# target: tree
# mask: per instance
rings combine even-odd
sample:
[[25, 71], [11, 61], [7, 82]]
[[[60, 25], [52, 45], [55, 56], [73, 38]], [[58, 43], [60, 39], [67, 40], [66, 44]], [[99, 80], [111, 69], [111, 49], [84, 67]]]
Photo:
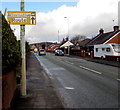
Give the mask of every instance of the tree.
[[87, 36], [81, 35], [75, 35], [71, 40], [72, 43], [75, 44], [80, 41], [84, 40], [86, 37]]

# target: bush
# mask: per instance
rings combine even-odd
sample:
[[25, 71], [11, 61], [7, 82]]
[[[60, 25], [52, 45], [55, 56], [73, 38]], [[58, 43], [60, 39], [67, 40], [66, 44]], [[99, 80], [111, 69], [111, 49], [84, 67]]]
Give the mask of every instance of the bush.
[[[21, 60], [21, 55], [19, 47], [19, 45], [18, 41], [17, 41], [12, 29], [11, 29], [9, 24], [7, 22], [4, 16], [2, 14], [2, 74], [4, 74], [13, 70], [16, 70], [17, 66], [20, 64]], [[0, 13], [1, 15], [1, 11]]]

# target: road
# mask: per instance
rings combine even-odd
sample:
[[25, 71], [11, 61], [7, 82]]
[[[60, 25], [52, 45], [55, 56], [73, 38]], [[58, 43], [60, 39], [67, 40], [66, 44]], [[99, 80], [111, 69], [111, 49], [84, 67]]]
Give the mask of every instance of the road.
[[80, 58], [72, 58], [65, 56], [56, 56], [53, 54], [49, 53], [48, 52], [46, 56], [39, 56], [36, 54], [35, 54], [37, 58], [40, 62], [46, 71], [46, 72], [52, 80], [57, 90], [60, 95], [61, 99], [64, 101], [65, 105], [69, 108], [117, 108], [118, 106], [118, 85], [119, 81], [118, 76], [118, 69], [119, 68], [106, 65], [88, 61], [85, 60]]

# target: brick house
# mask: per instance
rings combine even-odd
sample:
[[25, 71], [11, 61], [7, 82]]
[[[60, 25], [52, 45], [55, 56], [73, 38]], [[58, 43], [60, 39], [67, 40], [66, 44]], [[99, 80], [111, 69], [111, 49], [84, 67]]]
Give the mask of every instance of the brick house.
[[87, 38], [83, 40], [78, 42], [77, 44], [78, 50], [79, 51], [75, 53], [79, 56], [83, 56], [82, 57], [87, 56], [85, 55], [86, 53], [85, 52], [86, 48], [86, 44], [92, 39]]
[[32, 51], [34, 48], [41, 49], [45, 49], [49, 48], [50, 45], [55, 44], [51, 42], [40, 42], [42, 43], [38, 43], [30, 44], [30, 47]]
[[119, 26], [114, 26], [113, 29], [113, 31], [105, 33], [104, 34], [104, 30], [102, 29], [99, 30], [99, 34], [96, 36], [86, 44], [86, 50], [85, 51], [90, 54], [87, 56], [92, 57], [93, 57], [94, 51], [93, 52], [94, 48], [94, 45], [99, 44], [106, 44], [111, 43], [120, 44], [120, 33]]

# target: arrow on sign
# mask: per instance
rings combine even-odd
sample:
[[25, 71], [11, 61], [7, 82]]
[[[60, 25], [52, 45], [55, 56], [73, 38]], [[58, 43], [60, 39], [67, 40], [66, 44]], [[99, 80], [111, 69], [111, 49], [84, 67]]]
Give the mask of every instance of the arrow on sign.
[[34, 17], [33, 17], [30, 19], [32, 20], [32, 24], [36, 24], [34, 23], [35, 19]]

